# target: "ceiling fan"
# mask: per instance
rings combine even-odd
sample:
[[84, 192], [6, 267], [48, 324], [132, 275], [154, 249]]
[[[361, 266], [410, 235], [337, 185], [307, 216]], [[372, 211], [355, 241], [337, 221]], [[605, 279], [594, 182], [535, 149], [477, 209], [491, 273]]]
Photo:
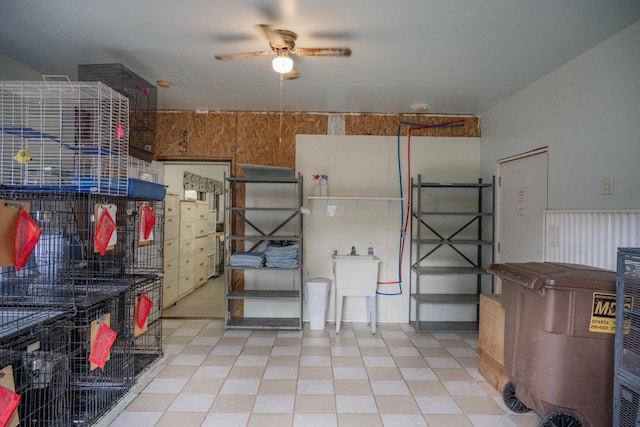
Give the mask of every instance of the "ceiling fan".
[[231, 54], [215, 55], [216, 59], [222, 61], [269, 55], [275, 54], [276, 56], [272, 62], [273, 69], [287, 79], [294, 79], [300, 77], [294, 62], [288, 54], [293, 54], [299, 56], [325, 56], [348, 57], [352, 54], [351, 49], [347, 47], [333, 48], [295, 48], [295, 43], [297, 38], [297, 34], [291, 31], [284, 29], [273, 29], [270, 25], [264, 24], [259, 25], [263, 31], [268, 41], [271, 51], [261, 51]]

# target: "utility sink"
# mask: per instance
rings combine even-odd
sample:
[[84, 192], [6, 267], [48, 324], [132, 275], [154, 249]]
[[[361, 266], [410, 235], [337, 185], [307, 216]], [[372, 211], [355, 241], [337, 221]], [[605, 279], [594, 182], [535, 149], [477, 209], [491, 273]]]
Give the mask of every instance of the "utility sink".
[[377, 289], [378, 271], [381, 259], [373, 255], [333, 255], [333, 267], [337, 293], [343, 293], [349, 291], [348, 295], [360, 295], [362, 296], [374, 294]]
[[363, 296], [367, 297], [367, 322], [372, 326], [372, 333], [376, 332], [376, 304], [375, 300], [377, 288], [379, 264], [382, 260], [373, 255], [333, 255], [333, 266], [336, 288], [336, 333], [340, 332], [340, 323], [342, 314], [343, 296]]

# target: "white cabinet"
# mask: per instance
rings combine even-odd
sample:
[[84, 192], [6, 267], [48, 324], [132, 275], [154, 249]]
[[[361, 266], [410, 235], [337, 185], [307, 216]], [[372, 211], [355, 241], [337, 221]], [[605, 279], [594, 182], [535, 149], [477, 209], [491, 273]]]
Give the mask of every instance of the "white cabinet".
[[165, 222], [164, 245], [164, 270], [163, 293], [163, 307], [167, 307], [174, 303], [178, 298], [179, 294], [178, 284], [179, 272], [179, 267], [178, 263], [180, 250], [179, 246], [180, 204], [180, 196], [175, 194], [167, 194], [165, 201]]
[[178, 296], [181, 297], [189, 293], [199, 286], [206, 283], [208, 279], [208, 260], [207, 256], [208, 246], [208, 204], [203, 201], [180, 201], [179, 251], [179, 277]]

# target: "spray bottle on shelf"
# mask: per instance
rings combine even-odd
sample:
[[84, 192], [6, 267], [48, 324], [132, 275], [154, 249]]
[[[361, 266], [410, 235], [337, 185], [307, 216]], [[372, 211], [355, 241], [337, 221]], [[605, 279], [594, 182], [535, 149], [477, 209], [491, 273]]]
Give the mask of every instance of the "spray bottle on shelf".
[[371, 242], [369, 242], [368, 250], [368, 254], [369, 256], [373, 256], [374, 254], [374, 250]]
[[316, 174], [313, 175], [314, 189], [314, 194], [312, 194], [316, 197], [320, 197], [321, 195], [320, 179], [320, 175]]
[[328, 197], [329, 194], [328, 189], [328, 175], [321, 175], [320, 182], [320, 195], [323, 197]]

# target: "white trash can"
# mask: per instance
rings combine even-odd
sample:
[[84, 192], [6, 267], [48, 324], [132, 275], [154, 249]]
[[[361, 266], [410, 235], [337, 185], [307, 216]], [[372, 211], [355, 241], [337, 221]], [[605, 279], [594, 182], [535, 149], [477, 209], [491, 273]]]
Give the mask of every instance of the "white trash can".
[[305, 300], [307, 304], [311, 330], [324, 330], [326, 325], [326, 312], [328, 307], [329, 297], [332, 280], [325, 278], [310, 278], [305, 283]]

